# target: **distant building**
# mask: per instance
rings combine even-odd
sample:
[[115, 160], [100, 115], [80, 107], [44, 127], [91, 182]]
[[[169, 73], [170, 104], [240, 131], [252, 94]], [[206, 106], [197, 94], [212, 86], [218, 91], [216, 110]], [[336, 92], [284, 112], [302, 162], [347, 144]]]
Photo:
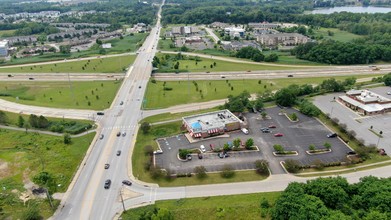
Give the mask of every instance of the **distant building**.
[[4, 40], [0, 41], [0, 57], [4, 57], [8, 56], [8, 53], [9, 45], [7, 40]]
[[222, 110], [218, 111], [196, 115], [191, 116], [183, 117], [183, 125], [187, 130], [192, 138], [205, 138], [222, 134], [226, 132], [237, 130], [241, 129], [242, 121], [228, 110]]
[[112, 48], [112, 47], [111, 43], [104, 43], [106, 44], [102, 44], [102, 48], [104, 49], [108, 49]]
[[227, 44], [223, 44], [223, 48], [226, 50], [239, 50], [245, 47], [252, 47], [260, 50], [262, 49], [260, 45], [255, 42], [251, 41], [242, 41], [244, 42], [237, 41], [233, 41]]
[[386, 98], [380, 95], [368, 90], [351, 90], [347, 91], [345, 95], [339, 96], [338, 101], [346, 106], [359, 113], [363, 115], [371, 115], [380, 114], [388, 112], [391, 112], [391, 99]]
[[306, 43], [310, 41], [310, 38], [307, 37], [303, 35], [296, 33], [278, 33], [276, 34], [270, 34], [258, 35], [257, 37], [257, 41], [261, 44], [265, 46], [276, 46], [280, 45], [287, 46], [293, 46]]
[[281, 25], [276, 23], [272, 23], [264, 22], [256, 23], [250, 22], [252, 23], [248, 23], [249, 28], [253, 28], [254, 30], [261, 29], [267, 29], [265, 30], [271, 29], [275, 29], [281, 26]]
[[6, 39], [8, 42], [9, 46], [10, 46], [26, 43], [28, 44], [37, 42], [37, 37], [30, 35], [32, 36], [19, 36], [6, 38]]
[[224, 32], [232, 37], [244, 37], [245, 31], [245, 30], [241, 28], [231, 27], [227, 27], [229, 28], [224, 28]]
[[142, 33], [147, 31], [148, 30], [148, 26], [144, 23], [136, 23], [138, 24], [134, 25], [134, 28], [137, 32]]
[[190, 26], [182, 26], [178, 27], [172, 27], [171, 32], [169, 35], [174, 36], [188, 36], [192, 35], [197, 34], [199, 33], [199, 29], [198, 27]]
[[227, 23], [218, 22], [214, 22], [209, 25], [209, 26], [213, 28], [223, 29], [228, 27], [231, 25]]

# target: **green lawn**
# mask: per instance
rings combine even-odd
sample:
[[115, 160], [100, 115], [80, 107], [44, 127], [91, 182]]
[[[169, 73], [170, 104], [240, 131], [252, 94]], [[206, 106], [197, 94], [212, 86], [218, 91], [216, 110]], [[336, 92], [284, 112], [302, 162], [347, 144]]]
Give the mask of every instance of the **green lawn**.
[[32, 66], [18, 67], [0, 68], [0, 72], [7, 73], [118, 73], [125, 72], [125, 70], [130, 64], [134, 62], [135, 56], [133, 55], [128, 55], [126, 56], [110, 57], [106, 58], [86, 60], [78, 61], [53, 64], [36, 65]]
[[[171, 92], [163, 90], [164, 81], [156, 81], [156, 83], [149, 82], [145, 97], [145, 108], [147, 109], [164, 108], [175, 105], [209, 101], [214, 100], [227, 98], [228, 95], [238, 95], [245, 90], [251, 93], [262, 93], [266, 91], [274, 91], [292, 84], [318, 84], [330, 77], [315, 77], [311, 78], [292, 78], [272, 79], [268, 80], [262, 79], [260, 85], [258, 80], [251, 79], [245, 80], [230, 80], [196, 81], [198, 88], [198, 92], [196, 87], [192, 81], [189, 82], [185, 81], [167, 81], [165, 87], [172, 88]], [[360, 75], [362, 76], [357, 76], [357, 78], [375, 77], [375, 75]], [[342, 76], [340, 77], [333, 77], [339, 80], [342, 80], [350, 76]]]
[[160, 39], [158, 43], [158, 48], [159, 50], [168, 51], [179, 51], [179, 48], [175, 47], [171, 48], [170, 45], [170, 44], [174, 44], [171, 39], [168, 38], [164, 40], [162, 39]]
[[[173, 60], [175, 55], [170, 55], [171, 58], [167, 60], [166, 65], [161, 65], [157, 71], [158, 72], [211, 72], [244, 71], [267, 70], [288, 70], [301, 68], [302, 70], [306, 66], [300, 67], [273, 66], [258, 64], [239, 63], [224, 61], [207, 58], [199, 58], [197, 62], [194, 57], [189, 57], [185, 60], [179, 60], [177, 61]], [[177, 69], [174, 68], [174, 64], [179, 61], [179, 68]], [[158, 55], [159, 58], [166, 57], [163, 53]], [[216, 65], [213, 64], [216, 63]]]
[[100, 81], [78, 82], [71, 82], [71, 89], [68, 82], [65, 81], [61, 82], [34, 82], [30, 81], [28, 82], [0, 82], [0, 98], [10, 101], [28, 105], [62, 108], [88, 109], [99, 110], [108, 108], [114, 98], [117, 91], [120, 86], [122, 81]]
[[310, 61], [299, 59], [294, 56], [289, 53], [291, 52], [277, 51], [271, 50], [273, 51], [263, 51], [263, 54], [266, 56], [272, 53], [274, 53], [278, 55], [279, 57], [278, 61], [274, 63], [280, 64], [299, 65], [308, 65], [321, 66], [325, 66], [325, 64], [318, 63]]
[[146, 206], [129, 210], [121, 216], [123, 220], [137, 219], [141, 219], [140, 216], [156, 207], [157, 208], [164, 208], [169, 210], [173, 214], [174, 219], [203, 220], [226, 219], [230, 220], [265, 219], [270, 219], [270, 214], [268, 214], [268, 209], [261, 210], [260, 203], [263, 198], [267, 200], [269, 204], [273, 205], [282, 192], [269, 192], [267, 193], [260, 193], [210, 197], [190, 198], [175, 200], [156, 201], [155, 205]]
[[122, 53], [134, 51], [138, 50], [138, 49], [141, 45], [146, 37], [147, 37], [148, 33], [136, 33], [132, 36], [130, 35], [126, 36], [122, 39], [117, 38], [112, 40], [104, 41], [104, 43], [110, 43], [112, 44], [112, 48], [106, 50], [109, 54], [114, 53]]
[[[330, 39], [343, 42], [347, 42], [353, 40], [353, 39], [362, 38], [363, 36], [358, 35], [337, 29], [338, 28], [321, 28], [317, 30], [314, 30], [315, 34], [315, 36], [318, 36], [323, 35], [324, 39]], [[330, 31], [335, 34], [333, 36], [329, 36], [328, 33], [328, 31]]]
[[[1, 217], [12, 216], [12, 219], [20, 219], [22, 214], [27, 208], [19, 198], [20, 192], [24, 192], [23, 181], [30, 179], [39, 172], [44, 171], [51, 173], [55, 177], [58, 192], [65, 192], [75, 173], [77, 168], [96, 133], [92, 133], [78, 138], [72, 138], [72, 144], [66, 146], [63, 142], [63, 138], [59, 137], [34, 133], [0, 129], [0, 137], [1, 141], [0, 150], [0, 162], [2, 165], [0, 175], [0, 186], [2, 186], [2, 193], [6, 197], [0, 197], [0, 199], [5, 215]], [[53, 210], [50, 209], [47, 201], [37, 199], [40, 209], [40, 213], [46, 219], [53, 214]]]
[[199, 114], [209, 112], [216, 111], [218, 110], [217, 106], [216, 108], [212, 108], [200, 110], [186, 112], [178, 113], [170, 114], [172, 113], [165, 113], [151, 116], [143, 119], [140, 123], [140, 124], [145, 121], [151, 123], [162, 122], [170, 120], [181, 119], [181, 118], [186, 116]]
[[158, 179], [153, 179], [150, 174], [145, 168], [145, 165], [150, 158], [145, 154], [144, 149], [145, 146], [150, 145], [155, 149], [157, 148], [156, 138], [167, 137], [179, 134], [181, 133], [180, 129], [181, 125], [181, 122], [166, 123], [168, 124], [153, 125], [149, 133], [145, 134], [140, 130], [139, 130], [134, 150], [132, 155], [132, 159], [133, 175], [137, 178], [143, 181], [156, 183], [160, 186], [178, 186], [191, 185], [210, 184], [221, 183], [240, 182], [249, 181], [262, 180], [266, 178], [265, 176], [261, 176], [255, 173], [255, 171], [236, 171], [234, 177], [226, 179], [221, 177], [218, 173], [209, 174], [205, 179], [199, 179], [195, 177], [184, 177], [173, 179], [162, 178]]
[[12, 36], [12, 34], [17, 30], [0, 30], [0, 37], [5, 37]]

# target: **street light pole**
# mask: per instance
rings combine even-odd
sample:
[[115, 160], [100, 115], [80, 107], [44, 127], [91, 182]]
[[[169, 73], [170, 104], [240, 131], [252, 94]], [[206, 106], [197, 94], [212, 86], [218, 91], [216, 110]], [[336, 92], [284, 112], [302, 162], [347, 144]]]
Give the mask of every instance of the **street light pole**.
[[126, 211], [126, 210], [123, 198], [122, 193], [122, 191], [123, 187], [121, 187], [120, 191], [121, 203], [122, 201], [123, 210]]

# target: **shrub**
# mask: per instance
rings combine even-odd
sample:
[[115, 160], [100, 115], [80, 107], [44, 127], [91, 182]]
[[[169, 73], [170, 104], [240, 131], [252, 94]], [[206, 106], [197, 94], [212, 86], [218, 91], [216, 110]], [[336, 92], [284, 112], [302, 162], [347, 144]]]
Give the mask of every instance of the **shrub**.
[[254, 142], [252, 138], [250, 138], [246, 141], [245, 145], [246, 149], [251, 150], [253, 145], [254, 145]]
[[182, 159], [186, 159], [188, 154], [192, 153], [191, 152], [190, 150], [186, 149], [179, 149], [179, 157]]
[[297, 121], [298, 119], [297, 115], [295, 114], [297, 113], [293, 113], [289, 115], [289, 118], [293, 121]]
[[321, 160], [317, 159], [313, 161], [313, 164], [315, 168], [319, 170], [323, 170], [325, 166], [325, 165]]
[[150, 169], [150, 173], [152, 178], [154, 179], [158, 179], [164, 176], [164, 173], [159, 166], [151, 166]]
[[230, 165], [224, 165], [224, 166], [220, 174], [221, 174], [221, 177], [226, 178], [231, 178], [235, 175], [235, 171], [234, 171], [232, 166]]
[[274, 150], [276, 150], [277, 153], [281, 153], [285, 151], [284, 150], [283, 146], [282, 146], [278, 144], [277, 144], [273, 146]]
[[152, 155], [153, 151], [153, 147], [151, 145], [148, 145], [144, 146], [144, 151], [146, 155]]
[[300, 169], [301, 167], [298, 161], [297, 160], [287, 159], [284, 164], [285, 167], [288, 172], [293, 173], [297, 173]]
[[63, 140], [64, 144], [71, 144], [72, 141], [71, 138], [70, 134], [66, 133], [65, 135], [64, 133], [64, 139]]
[[268, 163], [266, 160], [256, 160], [255, 163], [256, 171], [258, 174], [262, 174], [267, 175], [269, 174]]
[[316, 150], [315, 149], [315, 145], [314, 144], [310, 144], [309, 146], [309, 150], [312, 151]]
[[206, 177], [207, 176], [206, 172], [207, 172], [206, 168], [203, 166], [196, 166], [194, 169], [194, 173], [195, 173], [197, 178], [202, 179]]

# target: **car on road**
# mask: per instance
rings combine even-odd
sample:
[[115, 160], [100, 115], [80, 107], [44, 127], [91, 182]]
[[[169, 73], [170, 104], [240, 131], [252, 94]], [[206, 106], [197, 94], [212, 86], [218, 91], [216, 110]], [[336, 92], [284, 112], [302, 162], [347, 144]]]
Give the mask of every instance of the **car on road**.
[[225, 76], [221, 76], [221, 78], [227, 78]]
[[276, 137], [282, 137], [284, 135], [281, 133], [277, 133], [273, 135]]
[[267, 127], [270, 128], [276, 128], [276, 125], [272, 124], [271, 124]]
[[97, 115], [104, 115], [104, 112], [97, 112]]
[[102, 133], [100, 136], [100, 139], [103, 139], [104, 137], [104, 135]]
[[263, 133], [271, 133], [271, 130], [269, 128], [265, 127], [264, 127], [260, 129]]
[[201, 152], [204, 152], [202, 153], [206, 152], [206, 149], [204, 145], [201, 145], [200, 148]]
[[119, 149], [116, 154], [118, 156], [122, 155], [121, 154], [121, 151]]
[[120, 105], [123, 105], [125, 103], [122, 101], [121, 100]]
[[122, 135], [124, 138], [126, 136], [126, 132], [123, 132]]
[[203, 159], [203, 158], [202, 154], [198, 153], [198, 157], [199, 159]]
[[331, 134], [327, 134], [327, 138], [332, 138], [337, 137], [337, 134], [335, 133], [329, 133]]
[[107, 179], [104, 184], [104, 188], [107, 189], [109, 189], [111, 184], [111, 180], [109, 179]]
[[224, 158], [229, 157], [229, 154], [226, 152], [222, 152], [218, 153], [218, 155], [219, 158]]
[[105, 164], [104, 168], [107, 169], [109, 169], [110, 165], [111, 164]]
[[30, 77], [29, 80], [34, 80], [34, 78], [32, 77]]
[[388, 90], [387, 95], [391, 95], [391, 91], [389, 91]]
[[13, 77], [13, 75], [12, 74], [8, 74], [8, 77]]
[[117, 132], [116, 136], [119, 137], [121, 134], [121, 132]]
[[142, 86], [137, 87], [140, 89], [141, 87]]
[[293, 77], [293, 75], [288, 75], [288, 77]]
[[125, 185], [130, 186], [132, 185], [132, 182], [128, 180], [124, 180], [121, 182]]

